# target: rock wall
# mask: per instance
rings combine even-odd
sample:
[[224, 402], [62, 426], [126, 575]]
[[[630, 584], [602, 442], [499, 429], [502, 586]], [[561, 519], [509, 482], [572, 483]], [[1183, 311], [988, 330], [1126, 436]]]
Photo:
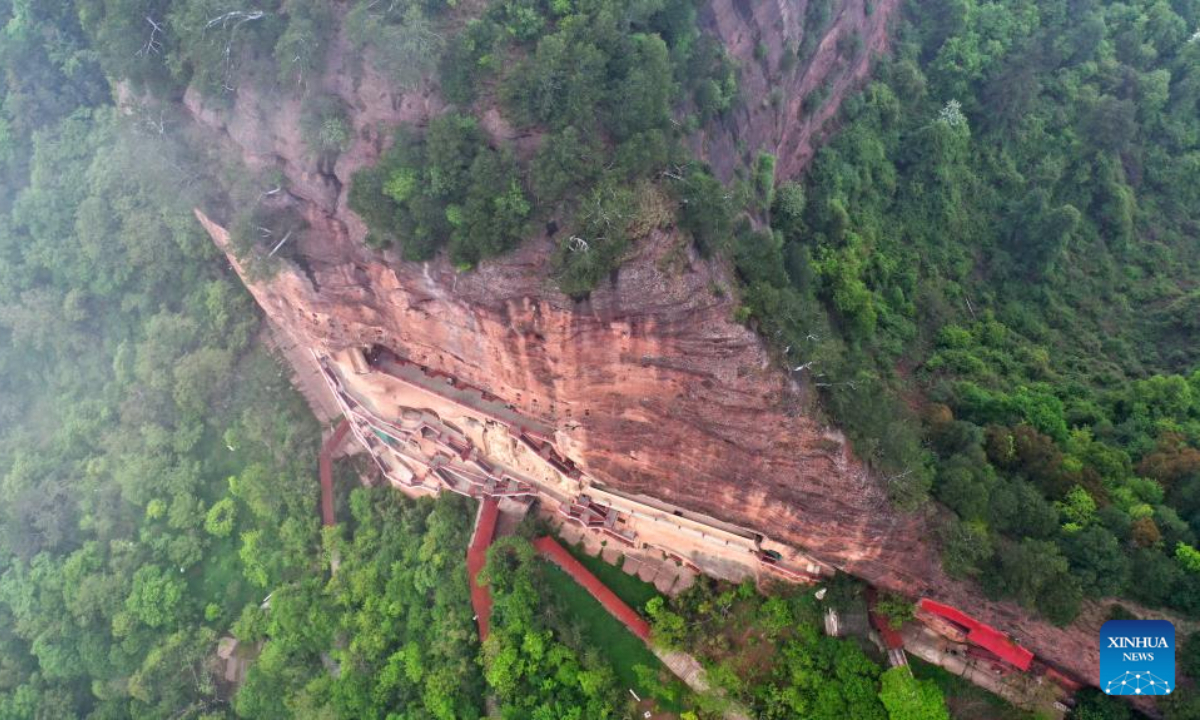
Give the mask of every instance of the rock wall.
[[[415, 265], [368, 249], [361, 242], [366, 230], [345, 204], [351, 173], [378, 157], [390, 126], [400, 121], [422, 123], [443, 106], [429, 86], [399, 94], [368, 71], [358, 82], [344, 64], [344, 45], [336, 42], [320, 89], [340, 96], [352, 110], [356, 141], [332, 168], [319, 168], [298, 139], [299, 101], [240, 91], [232, 108], [217, 112], [190, 93], [185, 102], [197, 122], [243, 155], [250, 167], [280, 167], [290, 183], [284, 200], [305, 216], [311, 228], [294, 241], [305, 266], [286, 265], [274, 278], [247, 283], [270, 318], [300, 342], [327, 351], [378, 342], [411, 359], [476, 385], [557, 428], [556, 445], [588, 472], [610, 486], [649, 495], [760, 531], [885, 588], [940, 598], [1008, 631], [1040, 656], [1090, 682], [1096, 677], [1095, 631], [1083, 623], [1065, 631], [1032, 619], [1020, 607], [982, 600], [976, 588], [947, 580], [939, 569], [927, 517], [898, 514], [888, 506], [883, 488], [852, 455], [840, 434], [807, 416], [804, 390], [779, 370], [755, 333], [731, 319], [736, 306], [726, 269], [701, 260], [669, 229], [656, 232], [587, 302], [577, 303], [559, 294], [548, 280], [551, 239], [533, 237], [517, 251], [460, 274], [443, 259]], [[743, 91], [751, 99], [769, 96], [774, 83], [781, 81], [784, 99], [778, 106], [748, 106], [695, 142], [726, 175], [738, 164], [737, 144], [776, 151], [781, 176], [795, 175], [811, 156], [814, 133], [832, 116], [843, 93], [868, 71], [870, 53], [883, 47], [894, 1], [878, 2], [868, 17], [862, 0], [844, 0], [811, 62], [782, 79], [764, 68], [777, 67], [780, 48], [800, 37], [804, 3], [714, 0], [705, 20], [744, 64]], [[804, 94], [828, 78], [833, 91], [818, 113], [805, 119], [801, 106]], [[857, 30], [864, 39], [864, 51], [847, 64], [839, 55], [837, 38]], [[226, 231], [201, 213], [200, 218], [219, 245], [227, 245]], [[761, 42], [768, 49], [758, 70], [746, 59]]]
[[[790, 178], [798, 174], [813, 156], [816, 141], [836, 115], [842, 100], [860, 86], [871, 70], [872, 60], [888, 50], [889, 27], [899, 10], [899, 0], [834, 0], [826, 28], [805, 27], [809, 5], [823, 0], [712, 0], [702, 13], [702, 24], [717, 37], [740, 68], [739, 87], [742, 102], [721, 122], [697, 135], [692, 145], [707, 159], [719, 176], [728, 179], [736, 167], [748, 165], [760, 149], [777, 156], [777, 178]], [[794, 53], [811, 33], [820, 33], [811, 58], [788, 65], [784, 56]], [[825, 99], [806, 112], [803, 101], [813, 93], [825, 93]]]
[[[604, 483], [631, 492], [641, 492], [749, 527], [849, 568], [872, 568], [915, 588], [934, 566], [923, 546], [920, 520], [892, 514], [882, 489], [851, 456], [842, 435], [804, 415], [798, 389], [774, 365], [756, 334], [731, 320], [735, 304], [721, 269], [690, 257], [690, 268], [671, 276], [659, 271], [664, 254], [677, 251], [677, 236], [664, 232], [643, 243], [611, 283], [578, 305], [546, 286], [546, 247], [537, 241], [472, 273], [458, 274], [444, 261], [394, 264], [370, 258], [346, 239], [346, 257], [308, 257], [311, 275], [289, 266], [270, 281], [249, 283], [254, 294], [271, 319], [311, 346], [332, 352], [351, 345], [382, 344], [421, 364], [447, 372], [515, 404], [520, 411], [557, 427], [557, 447]], [[223, 245], [226, 232], [202, 216], [210, 233]]]

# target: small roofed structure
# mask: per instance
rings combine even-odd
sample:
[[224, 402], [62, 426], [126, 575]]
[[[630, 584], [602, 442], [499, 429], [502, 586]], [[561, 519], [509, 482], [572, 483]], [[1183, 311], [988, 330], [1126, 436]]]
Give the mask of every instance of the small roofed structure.
[[949, 621], [964, 631], [968, 642], [986, 651], [997, 658], [1023, 671], [1029, 671], [1035, 657], [1032, 652], [1009, 639], [1002, 631], [983, 623], [955, 608], [923, 597], [919, 604], [919, 609], [941, 619]]
[[250, 665], [254, 662], [258, 655], [261, 645], [242, 645], [235, 637], [227, 636], [219, 640], [216, 653], [217, 657], [217, 670], [221, 672], [221, 677], [226, 682], [236, 687], [244, 681]]

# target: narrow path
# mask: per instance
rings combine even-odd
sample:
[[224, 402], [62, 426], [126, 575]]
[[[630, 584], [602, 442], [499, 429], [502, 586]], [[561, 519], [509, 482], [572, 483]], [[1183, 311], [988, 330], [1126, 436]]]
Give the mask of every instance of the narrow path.
[[533, 544], [540, 554], [560, 567], [602, 604], [606, 610], [622, 623], [636, 636], [646, 643], [650, 642], [650, 624], [618, 597], [552, 537], [544, 536], [535, 540]]
[[349, 419], [343, 419], [334, 432], [324, 443], [319, 455], [319, 466], [321, 490], [322, 496], [321, 501], [322, 521], [326, 527], [336, 524], [334, 504], [332, 474], [332, 456], [350, 429]]
[[[651, 629], [649, 623], [617, 596], [552, 537], [544, 535], [533, 542], [535, 548], [543, 557], [559, 566], [590, 593], [611, 614], [647, 645], [666, 667], [693, 690], [699, 693], [706, 693], [711, 690], [701, 664], [692, 655], [676, 650], [664, 650], [651, 644]], [[749, 720], [747, 713], [737, 705], [731, 705], [722, 712], [726, 720]]]
[[485, 586], [479, 584], [477, 577], [486, 564], [487, 551], [491, 544], [495, 533], [499, 510], [498, 502], [492, 498], [485, 498], [482, 502], [476, 518], [475, 528], [467, 554], [467, 563], [472, 603], [478, 625], [480, 642], [485, 641], [488, 635], [492, 602], [489, 589]]

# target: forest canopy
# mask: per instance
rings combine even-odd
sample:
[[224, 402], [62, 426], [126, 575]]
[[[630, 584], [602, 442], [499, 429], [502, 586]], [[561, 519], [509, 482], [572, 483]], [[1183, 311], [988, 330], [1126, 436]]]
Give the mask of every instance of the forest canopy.
[[[920, 503], [924, 487], [958, 515], [942, 535], [947, 570], [982, 579], [985, 590], [1037, 609], [1055, 622], [1070, 622], [1084, 597], [1124, 596], [1197, 614], [1200, 577], [1188, 564], [1200, 530], [1200, 349], [1191, 326], [1190, 283], [1200, 268], [1195, 191], [1200, 147], [1200, 45], [1195, 39], [1199, 8], [1189, 3], [947, 2], [909, 5], [894, 49], [862, 94], [846, 103], [837, 136], [819, 152], [803, 183], [778, 193], [771, 214], [775, 240], [742, 234], [735, 254], [750, 314], [794, 349], [789, 363], [811, 362], [831, 414], [851, 430], [881, 472], [904, 480], [891, 486], [901, 504]], [[922, 396], [917, 414], [898, 399], [916, 391]]]

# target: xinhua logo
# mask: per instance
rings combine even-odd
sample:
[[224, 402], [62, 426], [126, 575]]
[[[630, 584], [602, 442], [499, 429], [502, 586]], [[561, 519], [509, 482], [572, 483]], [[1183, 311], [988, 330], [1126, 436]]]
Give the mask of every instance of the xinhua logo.
[[1163, 695], [1171, 693], [1175, 686], [1175, 628], [1170, 622], [1163, 620], [1113, 620], [1105, 623], [1100, 632], [1100, 688], [1110, 695]]

